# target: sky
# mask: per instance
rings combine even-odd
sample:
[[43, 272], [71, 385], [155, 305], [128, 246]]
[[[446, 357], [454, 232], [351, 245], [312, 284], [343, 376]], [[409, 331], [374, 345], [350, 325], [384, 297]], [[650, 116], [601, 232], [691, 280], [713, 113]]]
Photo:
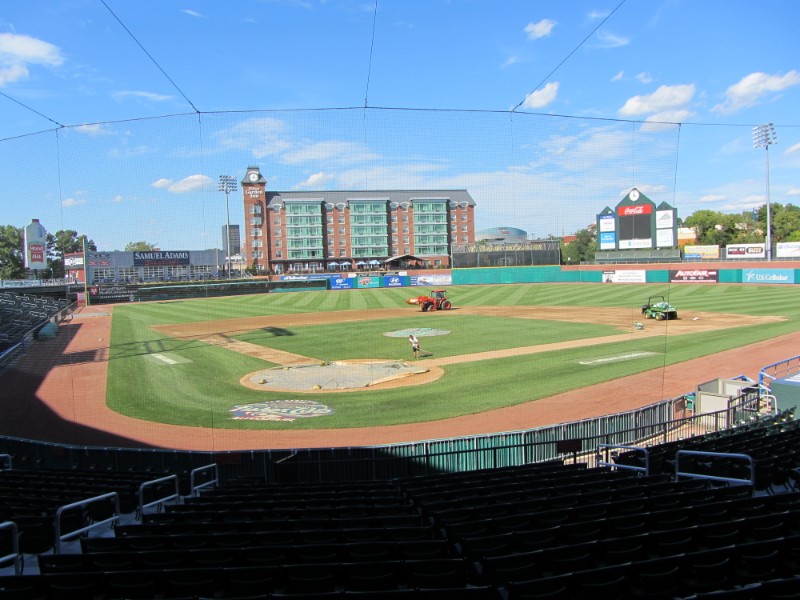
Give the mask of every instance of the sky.
[[[94, 240], [100, 250], [121, 250], [128, 242], [145, 241], [166, 250], [195, 250], [222, 247], [221, 227], [228, 221], [245, 227], [240, 188], [227, 197], [217, 189], [220, 174], [242, 178], [248, 165], [259, 166], [269, 189], [316, 192], [322, 190], [467, 189], [476, 202], [476, 228], [519, 227], [533, 238], [568, 235], [594, 222], [598, 212], [616, 205], [634, 186], [657, 204], [668, 202], [682, 219], [701, 209], [739, 214], [770, 202], [800, 204], [800, 3], [795, 0], [503, 0], [142, 0], [5, 0], [0, 11], [0, 223], [23, 227], [36, 217], [50, 232], [72, 228]], [[753, 147], [753, 127], [773, 122], [777, 140], [768, 150]]]

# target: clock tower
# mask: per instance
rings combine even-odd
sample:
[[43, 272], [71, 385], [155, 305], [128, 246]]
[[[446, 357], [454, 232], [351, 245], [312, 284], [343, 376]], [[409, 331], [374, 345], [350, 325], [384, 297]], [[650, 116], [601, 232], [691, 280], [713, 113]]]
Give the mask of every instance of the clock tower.
[[245, 255], [248, 268], [254, 269], [257, 273], [268, 271], [268, 240], [266, 204], [266, 180], [262, 175], [258, 166], [249, 166], [241, 182], [246, 223], [245, 228], [245, 244], [242, 250]]

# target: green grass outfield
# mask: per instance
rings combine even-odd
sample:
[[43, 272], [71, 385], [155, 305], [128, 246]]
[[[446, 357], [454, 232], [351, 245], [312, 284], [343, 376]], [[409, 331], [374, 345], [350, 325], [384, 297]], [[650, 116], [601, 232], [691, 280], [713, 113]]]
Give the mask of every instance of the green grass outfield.
[[[629, 341], [607, 344], [601, 338], [621, 332], [603, 323], [592, 325], [527, 319], [419, 312], [418, 308], [404, 302], [423, 290], [408, 288], [289, 293], [119, 305], [114, 307], [107, 391], [108, 406], [120, 413], [145, 420], [186, 426], [270, 430], [349, 428], [421, 422], [501, 408], [741, 346], [798, 330], [800, 307], [796, 286], [760, 286], [713, 284], [640, 285], [636, 284], [512, 284], [491, 286], [452, 286], [447, 289], [455, 307], [515, 305], [609, 307], [637, 310], [651, 295], [664, 294], [678, 310], [785, 316], [787, 321], [678, 336], [631, 337]], [[244, 340], [323, 360], [370, 358], [411, 359], [406, 339], [385, 337], [382, 333], [401, 329], [429, 327], [450, 330], [450, 335], [422, 339], [422, 346], [440, 357], [592, 337], [599, 344], [581, 348], [445, 366], [443, 377], [433, 383], [394, 389], [309, 394], [251, 390], [238, 384], [243, 375], [274, 366], [261, 360], [198, 341], [169, 339], [152, 329], [151, 325], [196, 322], [242, 317], [369, 309], [402, 307], [407, 317], [290, 328], [292, 335], [276, 336], [259, 331], [237, 336]], [[334, 409], [334, 415], [279, 423], [230, 419], [229, 410], [236, 405], [288, 399], [317, 401]], [[630, 353], [644, 353], [638, 358], [587, 366], [578, 362]], [[660, 375], [655, 372], [653, 386], [660, 386]]]

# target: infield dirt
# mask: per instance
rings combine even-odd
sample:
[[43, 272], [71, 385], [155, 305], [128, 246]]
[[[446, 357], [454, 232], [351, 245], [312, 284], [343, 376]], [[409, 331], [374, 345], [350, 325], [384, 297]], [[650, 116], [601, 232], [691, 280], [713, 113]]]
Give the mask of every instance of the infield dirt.
[[[55, 339], [40, 343], [0, 380], [5, 395], [0, 407], [0, 434], [70, 444], [168, 448], [211, 451], [381, 445], [524, 429], [594, 417], [632, 409], [693, 390], [695, 385], [713, 379], [745, 375], [755, 378], [762, 366], [797, 355], [800, 332], [659, 369], [660, 389], [652, 397], [652, 371], [506, 408], [425, 423], [352, 429], [261, 431], [197, 428], [167, 425], [127, 417], [110, 410], [105, 403], [105, 388], [112, 307], [81, 309]], [[612, 324], [620, 328], [620, 339], [644, 335], [675, 335], [770, 322], [783, 318], [684, 312], [678, 321], [646, 321], [644, 331], [636, 331], [632, 325], [643, 320], [638, 310], [612, 309], [575, 310], [552, 307], [464, 307], [446, 314], [476, 314]], [[191, 324], [159, 326], [158, 331], [176, 337], [193, 339], [223, 337], [275, 324], [274, 317], [258, 317]], [[406, 309], [391, 309], [280, 316], [280, 327], [319, 324], [328, 319], [338, 322], [409, 315]], [[555, 344], [417, 361], [435, 367], [460, 361], [477, 360], [555, 349]], [[280, 361], [268, 348], [259, 347], [266, 361], [282, 363], [293, 358], [284, 355]], [[566, 342], [558, 347], [568, 347], [576, 342]]]

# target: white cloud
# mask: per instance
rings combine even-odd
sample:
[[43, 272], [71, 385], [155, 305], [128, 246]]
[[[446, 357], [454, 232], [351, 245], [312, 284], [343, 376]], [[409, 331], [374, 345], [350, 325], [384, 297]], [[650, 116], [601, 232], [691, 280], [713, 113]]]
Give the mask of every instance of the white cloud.
[[756, 105], [767, 94], [780, 92], [790, 87], [800, 84], [800, 73], [792, 69], [783, 76], [771, 75], [761, 72], [755, 72], [747, 75], [726, 90], [726, 97], [723, 102], [713, 107], [712, 111], [724, 114], [731, 114]]
[[620, 71], [612, 77], [611, 81], [613, 81], [613, 82], [622, 80], [624, 77], [624, 71]]
[[607, 48], [611, 48], [625, 46], [630, 43], [630, 38], [610, 33], [610, 32], [601, 31], [597, 34], [597, 38], [600, 43], [601, 47]]
[[528, 108], [542, 108], [547, 106], [553, 102], [556, 99], [559, 87], [559, 82], [552, 82], [547, 84], [542, 88], [533, 92], [526, 97], [523, 103], [523, 107]]
[[142, 91], [119, 91], [112, 94], [113, 98], [120, 101], [132, 98], [135, 100], [141, 100], [151, 102], [162, 102], [171, 100], [174, 96]]
[[640, 129], [644, 132], [650, 132], [673, 129], [675, 123], [683, 123], [696, 114], [688, 109], [675, 109], [664, 111], [648, 116]]
[[524, 30], [527, 34], [528, 40], [533, 40], [548, 36], [550, 35], [557, 22], [545, 18], [536, 23], [529, 23]]
[[784, 153], [787, 154], [792, 154], [792, 153], [800, 151], [800, 143], [797, 143], [787, 149]]
[[86, 124], [74, 127], [74, 130], [80, 133], [86, 134], [91, 136], [110, 135], [111, 131], [106, 127], [102, 124]]
[[518, 56], [512, 55], [507, 58], [502, 65], [502, 69], [513, 65], [519, 62], [519, 60], [520, 60]]
[[155, 188], [161, 189], [165, 189], [172, 185], [172, 180], [165, 178], [160, 178], [152, 183], [151, 186]]
[[654, 93], [647, 95], [639, 95], [628, 99], [623, 107], [619, 110], [619, 114], [626, 116], [633, 116], [651, 113], [659, 113], [669, 110], [681, 107], [689, 102], [692, 98], [694, 94], [695, 88], [694, 84], [682, 84], [671, 86], [660, 86]]
[[222, 150], [249, 151], [253, 157], [258, 159], [277, 154], [288, 149], [291, 144], [284, 138], [286, 126], [282, 120], [269, 117], [248, 119], [238, 123], [232, 127], [219, 131], [214, 136]]
[[28, 65], [36, 64], [51, 67], [56, 67], [62, 65], [64, 59], [59, 48], [49, 43], [29, 36], [12, 33], [1, 33], [0, 38], [0, 87], [30, 76]]
[[335, 162], [339, 164], [350, 164], [378, 158], [377, 154], [356, 143], [344, 141], [331, 140], [307, 144], [300, 148], [284, 153], [280, 160], [286, 164], [298, 164], [317, 161]]
[[202, 14], [192, 9], [180, 9], [180, 12], [184, 12], [183, 13], [193, 17], [202, 18], [207, 18]]
[[606, 12], [595, 11], [591, 11], [587, 16], [590, 21], [601, 19], [603, 19], [609, 14]]
[[62, 207], [72, 207], [81, 205], [86, 204], [86, 199], [69, 197], [70, 198], [65, 198], [62, 202]]
[[320, 189], [335, 179], [332, 175], [322, 172], [318, 172], [308, 177], [305, 181], [301, 182], [295, 186], [295, 189], [307, 188], [308, 189]]
[[723, 194], [708, 194], [699, 198], [699, 202], [704, 203], [715, 203], [724, 201], [728, 198]]
[[209, 176], [197, 174], [198, 175], [191, 175], [185, 178], [171, 184], [166, 188], [173, 193], [187, 193], [192, 192], [212, 186], [213, 181]]
[[122, 203], [124, 200], [123, 196], [121, 195], [116, 195], [112, 198], [112, 202], [118, 204], [118, 203]]
[[649, 73], [643, 72], [636, 75], [636, 79], [640, 82], [644, 84], [648, 84], [652, 82], [653, 80], [652, 76]]
[[793, 188], [789, 190], [786, 193], [787, 196], [800, 196], [800, 188]]

